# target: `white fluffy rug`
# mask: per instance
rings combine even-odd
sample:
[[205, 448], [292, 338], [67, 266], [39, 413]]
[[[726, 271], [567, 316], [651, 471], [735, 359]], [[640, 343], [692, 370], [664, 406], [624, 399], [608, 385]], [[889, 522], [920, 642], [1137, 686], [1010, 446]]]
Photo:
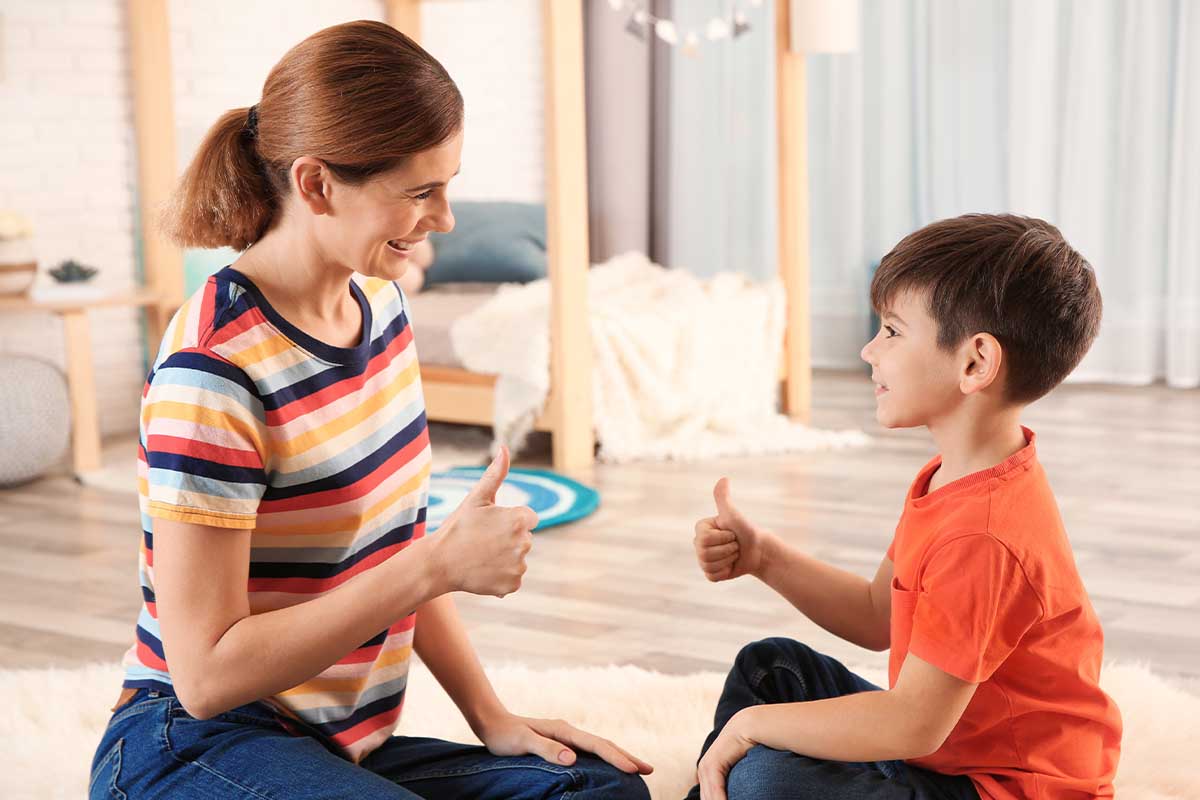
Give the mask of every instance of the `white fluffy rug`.
[[[647, 780], [654, 798], [681, 798], [693, 779], [693, 763], [708, 727], [724, 676], [713, 673], [674, 677], [630, 667], [533, 669], [520, 665], [491, 668], [488, 673], [506, 704], [515, 712], [537, 716], [560, 717], [618, 742], [657, 767]], [[68, 670], [0, 670], [0, 742], [0, 796], [8, 800], [85, 797], [90, 760], [119, 689], [120, 669], [113, 664]], [[1103, 685], [1121, 707], [1125, 722], [1125, 740], [1117, 783], [1119, 800], [1177, 800], [1200, 798], [1200, 766], [1196, 759], [1196, 743], [1200, 741], [1200, 698], [1175, 688], [1139, 665], [1110, 665], [1104, 670]], [[401, 732], [475, 742], [458, 712], [426, 670], [415, 663]], [[882, 678], [864, 671], [865, 678]]]

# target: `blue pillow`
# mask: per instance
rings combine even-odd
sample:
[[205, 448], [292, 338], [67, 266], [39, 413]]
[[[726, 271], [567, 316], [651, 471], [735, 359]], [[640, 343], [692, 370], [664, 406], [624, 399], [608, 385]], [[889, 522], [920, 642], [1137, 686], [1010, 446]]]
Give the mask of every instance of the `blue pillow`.
[[543, 204], [493, 201], [460, 201], [451, 205], [457, 223], [450, 233], [429, 235], [435, 250], [434, 261], [426, 276], [426, 285], [456, 282], [528, 282], [547, 277], [545, 208]]

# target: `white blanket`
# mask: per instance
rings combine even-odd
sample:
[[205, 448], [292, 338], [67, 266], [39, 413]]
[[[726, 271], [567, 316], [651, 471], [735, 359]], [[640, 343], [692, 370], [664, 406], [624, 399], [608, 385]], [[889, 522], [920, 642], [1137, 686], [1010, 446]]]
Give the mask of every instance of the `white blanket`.
[[[868, 440], [860, 431], [820, 431], [798, 424], [777, 413], [777, 368], [781, 358], [785, 317], [785, 298], [779, 281], [757, 286], [740, 275], [725, 273], [703, 281], [684, 270], [668, 270], [653, 264], [641, 253], [628, 253], [592, 268], [587, 282], [593, 355], [594, 423], [602, 460], [613, 462], [650, 459], [695, 459], [729, 455], [774, 453], [862, 445]], [[550, 388], [549, 281], [543, 280], [524, 285], [506, 286], [481, 307], [456, 321], [451, 330], [452, 343], [463, 365], [471, 371], [497, 375], [494, 420], [496, 441], [518, 449], [545, 403]]]

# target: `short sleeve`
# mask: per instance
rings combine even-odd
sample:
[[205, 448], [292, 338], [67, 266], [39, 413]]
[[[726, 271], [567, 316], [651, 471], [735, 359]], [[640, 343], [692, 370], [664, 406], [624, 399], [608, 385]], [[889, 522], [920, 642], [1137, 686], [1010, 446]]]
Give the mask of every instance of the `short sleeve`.
[[964, 681], [980, 683], [989, 679], [1016, 647], [1029, 629], [1041, 619], [1043, 612], [1041, 601], [1029, 583], [1019, 561], [1000, 541], [987, 534], [976, 534], [957, 538], [933, 551], [920, 572], [909, 652]]
[[146, 481], [147, 509], [151, 517], [227, 528], [254, 529], [258, 505], [266, 489], [265, 412], [254, 386], [240, 369], [212, 353], [200, 351], [175, 352], [155, 370], [142, 402], [141, 431], [147, 469]]

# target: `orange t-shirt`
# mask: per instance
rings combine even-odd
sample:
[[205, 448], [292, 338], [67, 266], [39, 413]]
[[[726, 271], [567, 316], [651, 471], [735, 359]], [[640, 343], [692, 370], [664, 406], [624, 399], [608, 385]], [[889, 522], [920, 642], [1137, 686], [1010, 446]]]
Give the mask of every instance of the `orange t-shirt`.
[[1110, 798], [1119, 754], [1122, 725], [1117, 705], [1099, 688], [1103, 632], [1077, 571], [1070, 545], [1048, 480], [1036, 456], [1034, 433], [1024, 428], [1028, 445], [996, 467], [963, 477], [928, 494], [927, 489], [941, 457], [924, 466], [911, 486], [888, 556], [893, 562], [889, 683], [893, 688], [908, 651], [978, 688], [954, 730], [935, 753], [909, 763], [941, 773], [969, 775], [983, 800]]

